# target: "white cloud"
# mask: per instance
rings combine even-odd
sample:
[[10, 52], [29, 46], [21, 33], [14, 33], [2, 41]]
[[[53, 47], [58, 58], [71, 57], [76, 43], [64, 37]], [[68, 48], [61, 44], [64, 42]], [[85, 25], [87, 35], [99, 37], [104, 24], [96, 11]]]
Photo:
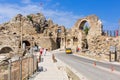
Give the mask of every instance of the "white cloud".
[[1, 4], [0, 2], [0, 18], [3, 18], [1, 19], [0, 19], [0, 23], [9, 19], [15, 16], [16, 16], [16, 14], [20, 13], [24, 15], [34, 13], [42, 12], [46, 17], [51, 19], [56, 23], [60, 25], [63, 25], [67, 27], [72, 27], [77, 20], [77, 19], [81, 17], [82, 16], [75, 15], [71, 12], [64, 11], [54, 10], [49, 9], [45, 9], [42, 7], [41, 7], [38, 5], [29, 4], [25, 6], [21, 6], [14, 4]]
[[81, 16], [74, 15], [72, 12], [58, 11], [48, 10], [47, 11], [43, 11], [43, 12], [46, 16], [47, 18], [51, 18], [54, 22], [60, 24], [58, 25], [63, 25], [67, 27], [72, 27], [77, 20], [77, 19], [83, 17]]

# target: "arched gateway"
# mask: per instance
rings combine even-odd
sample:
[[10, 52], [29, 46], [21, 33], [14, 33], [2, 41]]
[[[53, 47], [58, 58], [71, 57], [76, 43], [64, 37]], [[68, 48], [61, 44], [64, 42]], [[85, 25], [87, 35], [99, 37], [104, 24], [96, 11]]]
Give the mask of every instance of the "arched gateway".
[[[77, 41], [78, 44], [75, 45], [74, 43], [76, 43], [74, 41], [76, 40], [74, 40], [71, 41], [73, 45], [70, 46], [75, 49], [77, 47], [79, 47], [81, 49], [89, 49], [90, 43], [91, 42], [93, 37], [102, 35], [102, 23], [98, 18], [96, 15], [91, 15], [89, 16], [88, 16], [84, 18], [79, 19], [72, 28], [70, 32], [73, 34], [71, 35], [73, 38], [74, 39], [75, 36], [78, 40], [77, 39], [78, 43]], [[89, 25], [84, 25], [87, 23]], [[89, 27], [86, 27], [87, 26]]]

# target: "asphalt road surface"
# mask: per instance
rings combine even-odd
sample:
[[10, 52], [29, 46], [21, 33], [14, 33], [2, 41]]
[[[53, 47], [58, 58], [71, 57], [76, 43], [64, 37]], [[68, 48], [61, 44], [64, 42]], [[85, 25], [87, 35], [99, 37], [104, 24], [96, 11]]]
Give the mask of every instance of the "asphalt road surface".
[[[120, 73], [119, 75], [120, 71], [120, 65], [118, 65], [107, 63], [100, 62], [88, 59], [81, 57], [75, 56], [71, 54], [65, 54], [65, 52], [58, 52], [58, 50], [55, 54], [56, 57], [61, 60], [65, 63], [70, 66], [76, 70], [81, 74], [83, 75], [90, 80], [120, 80]], [[96, 66], [93, 65], [94, 62], [96, 62]], [[117, 71], [119, 73], [114, 73]], [[114, 71], [111, 70], [113, 69]], [[100, 67], [97, 67], [98, 66]], [[101, 67], [103, 68], [100, 68]]]

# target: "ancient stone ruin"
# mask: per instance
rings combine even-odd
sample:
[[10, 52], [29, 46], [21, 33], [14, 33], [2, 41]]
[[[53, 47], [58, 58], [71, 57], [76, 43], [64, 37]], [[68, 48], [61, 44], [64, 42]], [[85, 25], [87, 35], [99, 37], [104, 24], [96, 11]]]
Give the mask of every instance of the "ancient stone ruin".
[[[116, 47], [117, 51], [116, 55], [118, 60], [120, 56], [120, 52], [119, 48], [120, 44], [119, 43], [120, 39], [117, 35], [117, 37], [111, 37], [104, 35], [103, 34], [103, 29], [102, 31], [103, 26], [102, 23], [99, 18], [95, 15], [91, 15], [89, 16], [88, 16], [84, 18], [79, 19], [71, 29], [67, 31], [65, 36], [66, 40], [65, 42], [62, 42], [66, 44], [66, 47], [68, 47], [72, 48], [74, 52], [75, 52], [77, 48], [81, 48], [79, 49], [85, 53], [85, 54], [89, 54], [95, 56], [105, 57], [105, 56], [109, 57], [110, 51], [110, 46], [112, 46]], [[85, 32], [84, 27], [84, 26], [87, 21], [89, 25], [89, 29], [87, 33]], [[64, 46], [63, 44], [62, 46]]]
[[25, 16], [24, 16], [20, 14], [19, 14], [16, 16], [11, 20], [10, 21], [0, 25], [0, 54], [4, 54], [8, 53], [14, 55], [14, 54], [18, 54], [23, 55], [23, 53], [25, 50], [29, 50], [31, 47], [36, 45], [42, 47], [42, 48], [46, 48], [50, 50], [51, 50], [55, 49], [60, 48], [60, 39], [61, 33], [65, 31], [65, 27], [64, 26], [60, 26], [56, 24], [54, 24], [52, 20], [46, 20], [46, 18], [42, 15], [44, 14], [38, 13], [36, 14], [32, 14]]
[[[36, 13], [38, 14], [32, 14], [25, 16], [19, 14], [16, 16], [11, 20], [10, 21], [0, 25], [0, 54], [2, 55], [8, 53], [10, 54], [6, 56], [12, 57], [15, 53], [16, 54], [24, 55], [24, 51], [27, 50], [28, 50], [32, 47], [37, 45], [38, 46], [49, 49], [49, 50], [53, 50], [58, 48], [63, 49], [67, 48], [72, 48], [73, 52], [76, 52], [76, 48], [80, 48], [80, 51], [84, 52], [86, 54], [90, 54], [96, 56], [102, 56], [109, 55], [110, 47], [111, 46], [115, 46], [117, 49], [117, 59], [118, 59], [120, 55], [120, 51], [119, 49], [120, 45], [119, 40], [120, 42], [120, 38], [118, 37], [111, 37], [104, 35], [103, 34], [102, 26], [103, 27], [101, 20], [95, 15], [91, 15], [80, 19], [76, 22], [72, 28], [68, 30], [64, 26], [60, 26], [56, 24], [55, 25], [51, 19], [46, 20], [46, 18], [40, 13]], [[84, 28], [84, 26], [86, 23], [86, 21], [89, 25], [89, 27]]]

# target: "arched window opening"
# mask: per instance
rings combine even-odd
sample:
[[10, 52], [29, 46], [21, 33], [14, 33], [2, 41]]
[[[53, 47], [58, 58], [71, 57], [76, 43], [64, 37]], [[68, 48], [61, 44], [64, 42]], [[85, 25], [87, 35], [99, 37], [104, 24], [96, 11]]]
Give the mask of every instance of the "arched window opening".
[[9, 47], [4, 47], [0, 50], [0, 54], [3, 53], [9, 53], [10, 51], [14, 51]]
[[84, 22], [81, 22], [79, 29], [83, 31], [85, 34], [85, 35], [89, 35], [88, 34], [90, 27], [88, 22], [86, 21], [82, 21]]
[[57, 29], [59, 30], [56, 32], [61, 33], [61, 29]]
[[[23, 41], [22, 42], [22, 48], [25, 49], [29, 48], [31, 45], [29, 41], [25, 40]], [[21, 46], [21, 42], [19, 45], [19, 49]]]
[[25, 43], [26, 46], [30, 46], [30, 42], [26, 40], [22, 42]]

